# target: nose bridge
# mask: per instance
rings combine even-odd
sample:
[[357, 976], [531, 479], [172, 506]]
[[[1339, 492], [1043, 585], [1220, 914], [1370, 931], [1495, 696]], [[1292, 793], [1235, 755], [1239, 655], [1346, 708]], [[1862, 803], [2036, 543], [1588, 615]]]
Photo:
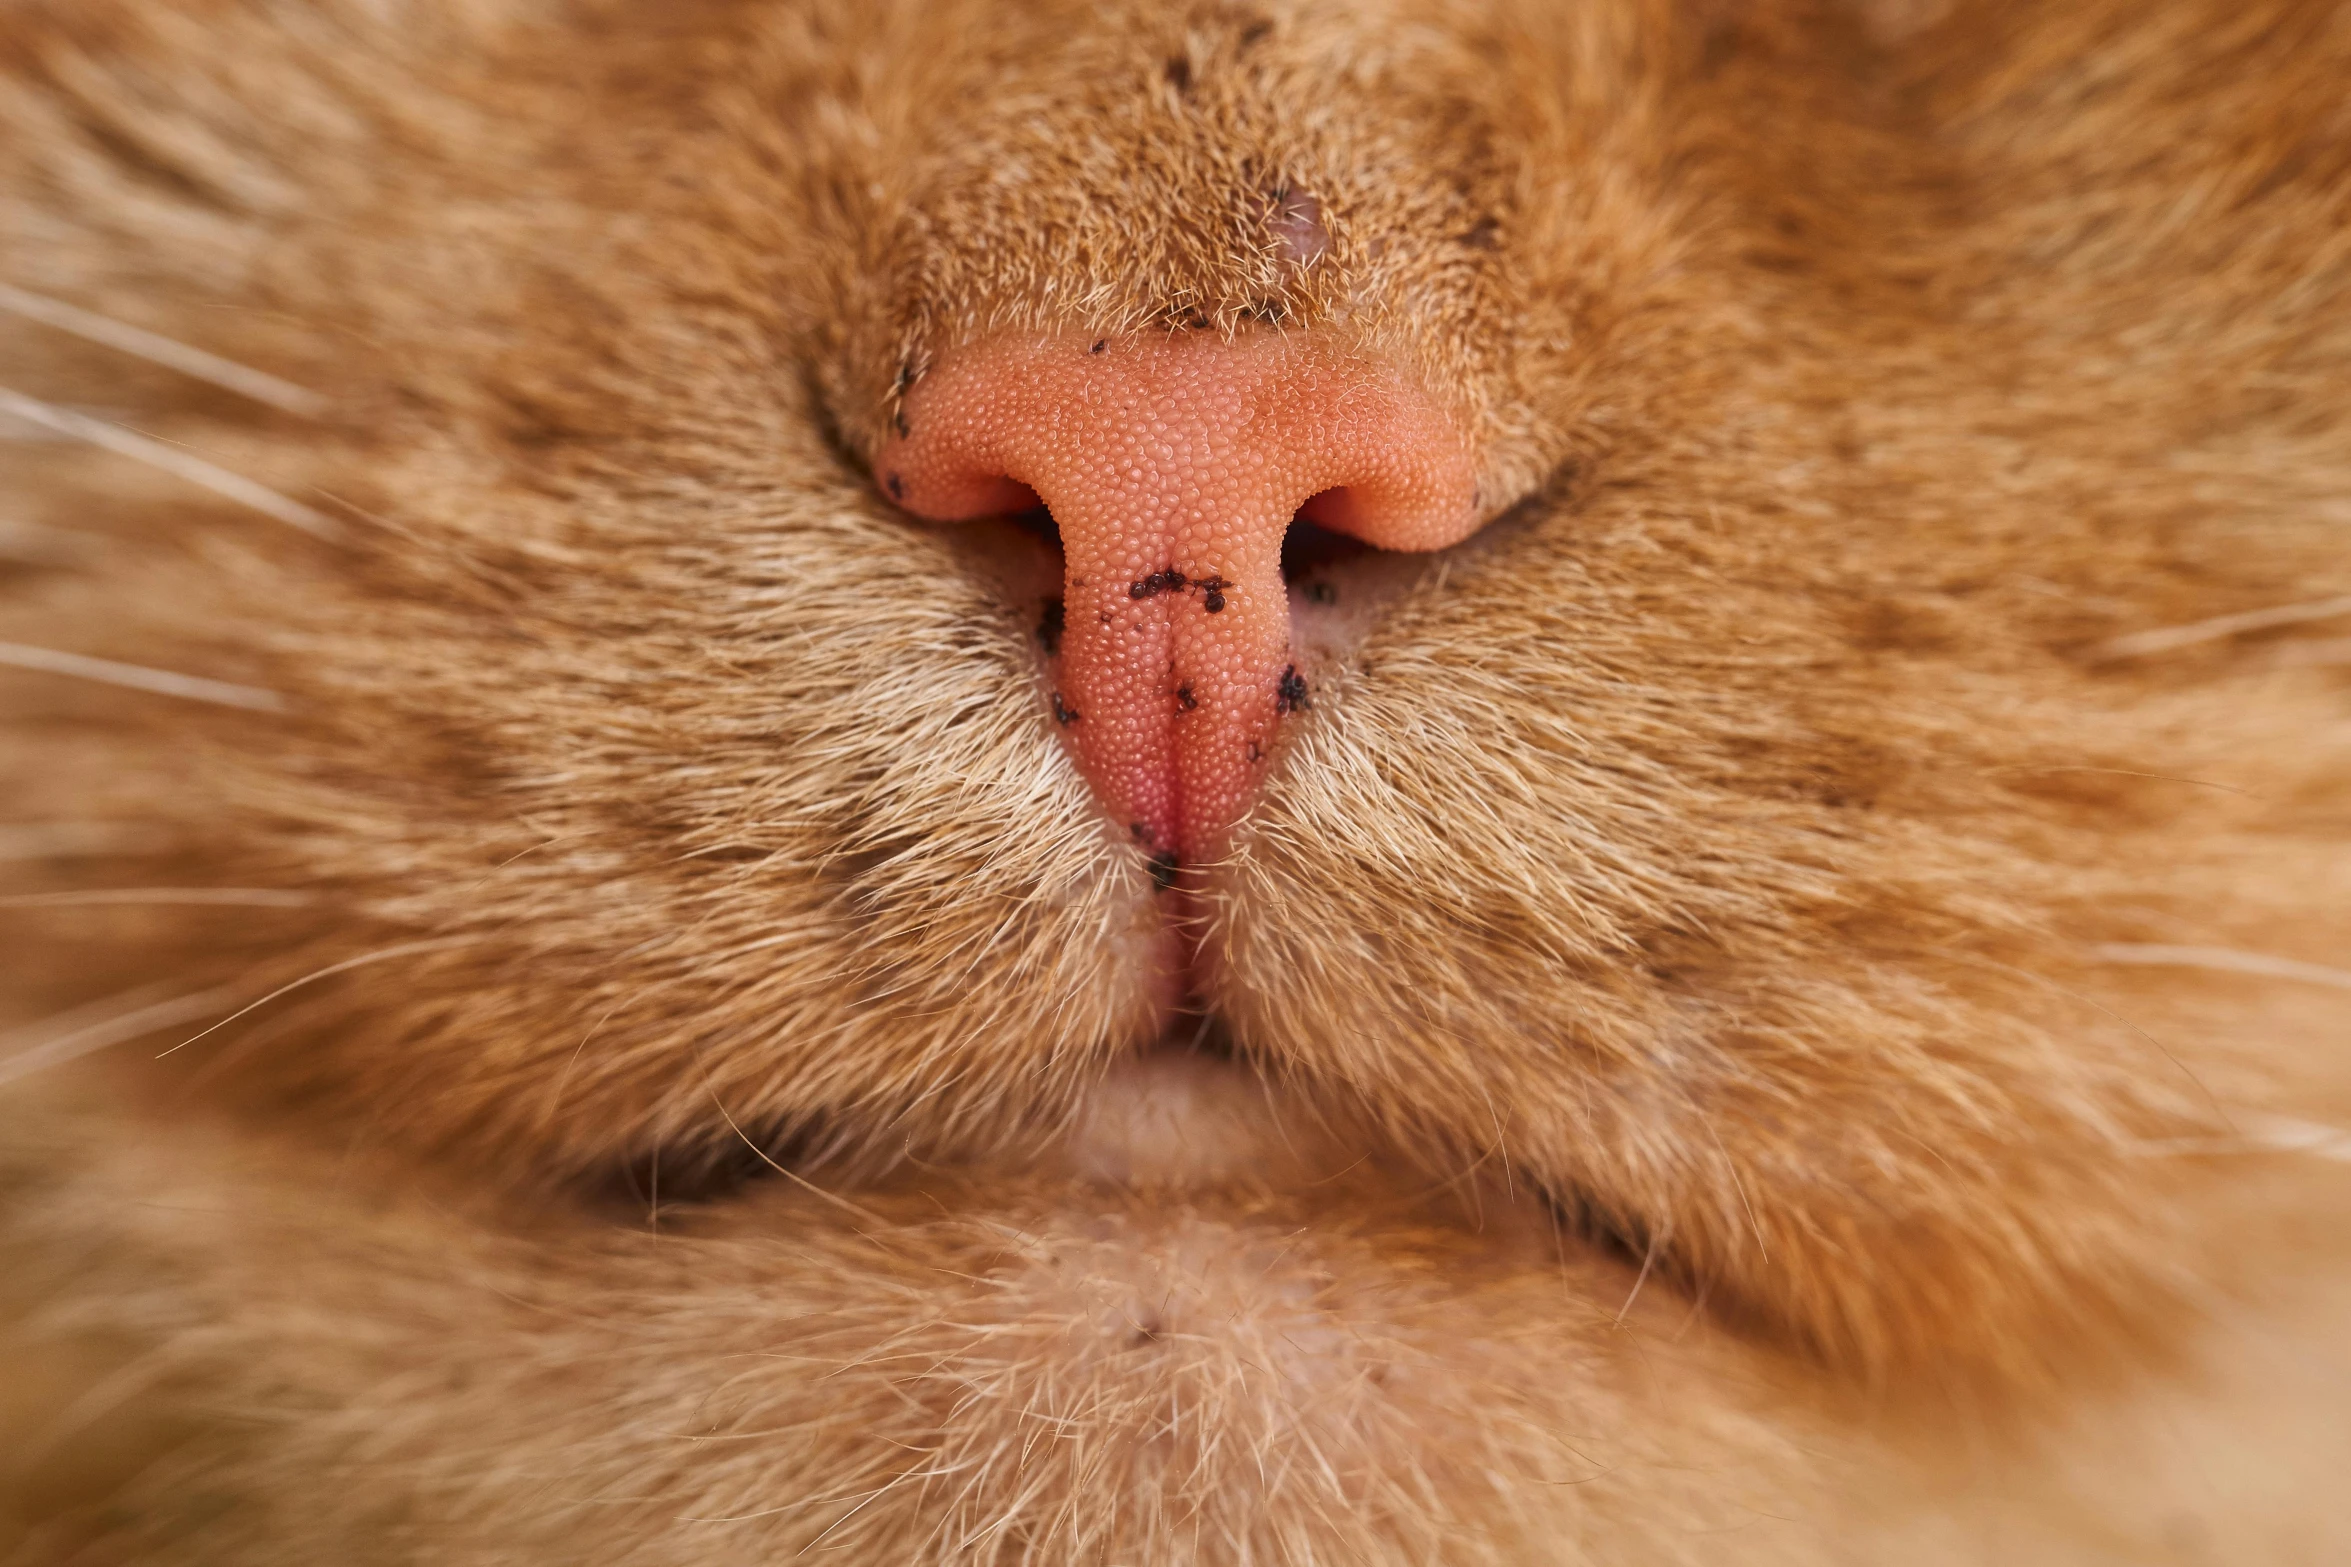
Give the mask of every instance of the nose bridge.
[[1164, 871], [1215, 853], [1271, 759], [1281, 727], [1311, 701], [1289, 654], [1289, 610], [1280, 572], [1281, 539], [1302, 502], [1328, 491], [1316, 515], [1387, 548], [1437, 548], [1475, 528], [1470, 453], [1453, 420], [1391, 367], [1350, 354], [1313, 335], [1263, 334], [1231, 341], [1192, 333], [1121, 340], [1058, 337], [985, 340], [951, 354], [911, 389], [875, 464], [886, 490], [916, 515], [949, 520], [1017, 509], [1040, 497], [1057, 522], [1066, 556], [1061, 639], [1053, 663], [1053, 714], [1100, 801]]

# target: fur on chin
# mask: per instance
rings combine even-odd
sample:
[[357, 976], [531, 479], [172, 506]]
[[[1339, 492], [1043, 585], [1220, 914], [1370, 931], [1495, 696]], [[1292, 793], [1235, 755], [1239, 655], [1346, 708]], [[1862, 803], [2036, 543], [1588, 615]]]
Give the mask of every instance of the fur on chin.
[[[714, 1567], [831, 1547], [853, 1561], [924, 1563], [1519, 1563], [1554, 1559], [1560, 1541], [1604, 1541], [1611, 1561], [1703, 1561], [1694, 1541], [1789, 1512], [1788, 1489], [1819, 1483], [1796, 1422], [1757, 1416], [1758, 1374], [1660, 1295], [1627, 1301], [1634, 1270], [1558, 1236], [1541, 1206], [1487, 1191], [1474, 1224], [1460, 1198], [1353, 1169], [1290, 1192], [1243, 1180], [1210, 1188], [1110, 1186], [1050, 1174], [918, 1176], [841, 1194], [779, 1180], [713, 1210], [666, 1210], [658, 1224], [491, 1207], [381, 1157], [326, 1159], [258, 1137], [177, 1139], [170, 1151], [73, 1135], [64, 1119], [9, 1145], [13, 1177], [39, 1182], [44, 1198], [5, 1240], [80, 1303], [42, 1326], [121, 1334], [148, 1347], [135, 1398], [204, 1416], [196, 1434], [144, 1459], [95, 1531], [108, 1547], [196, 1562], [570, 1560], [590, 1540], [598, 1562]], [[90, 1522], [65, 1518], [48, 1538], [60, 1549]], [[1767, 1546], [1755, 1560], [1806, 1559], [1812, 1551]]]
[[2323, 1483], [2351, 1450], [2340, 1409], [2351, 1366], [2333, 1326], [2351, 1298], [2342, 1244], [2351, 1180], [2324, 1194], [2290, 1166], [2241, 1201], [2249, 1255], [2294, 1245], [2311, 1265], [2293, 1292], [2209, 1302], [2207, 1322], [2152, 1387], [2080, 1379], [2061, 1414], [2003, 1435], [1929, 1401], [1831, 1395], [1589, 1246], [1501, 1186], [1440, 1192], [1360, 1166], [1309, 1182], [1118, 1186], [1057, 1175], [941, 1173], [840, 1193], [776, 1182], [718, 1209], [671, 1209], [657, 1225], [497, 1202], [366, 1151], [334, 1157], [259, 1135], [121, 1139], [119, 1119], [53, 1092], [6, 1129], [4, 1179], [26, 1193], [4, 1235], [18, 1284], [52, 1303], [17, 1324], [4, 1353], [55, 1385], [24, 1384], [10, 1469], [28, 1560], [272, 1564], [555, 1560], [721, 1567], [831, 1548], [852, 1562], [1035, 1564], [1641, 1564], [1756, 1563], [2197, 1561], [2319, 1561], [2350, 1539]]

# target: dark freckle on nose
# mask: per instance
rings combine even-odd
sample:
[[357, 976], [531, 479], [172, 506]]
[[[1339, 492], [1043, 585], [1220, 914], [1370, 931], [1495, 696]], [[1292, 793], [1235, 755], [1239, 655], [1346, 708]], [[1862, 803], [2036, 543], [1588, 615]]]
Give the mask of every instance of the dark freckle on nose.
[[1149, 861], [1150, 873], [1156, 890], [1163, 891], [1173, 884], [1180, 865], [1178, 857], [1171, 851], [1163, 850], [1153, 855]]
[[887, 475], [886, 486], [893, 499], [902, 500], [904, 495], [904, 486], [902, 476], [894, 472]]
[[1080, 721], [1082, 714], [1067, 705], [1061, 692], [1055, 690], [1052, 694], [1052, 708], [1056, 721], [1064, 726]]
[[1066, 627], [1066, 608], [1063, 598], [1056, 597], [1045, 600], [1035, 634], [1048, 656], [1056, 656]]
[[1176, 695], [1180, 711], [1188, 712], [1196, 710], [1199, 702], [1189, 685], [1178, 687]]
[[1298, 674], [1295, 665], [1286, 667], [1277, 683], [1275, 704], [1277, 712], [1285, 714], [1310, 707], [1306, 681]]
[[1150, 834], [1146, 824], [1141, 822], [1132, 822], [1130, 826], [1130, 835], [1139, 842], [1149, 842]]
[[902, 395], [911, 388], [917, 378], [911, 363], [902, 363], [897, 372], [893, 388], [895, 394]]
[[1106, 350], [1107, 339], [1094, 341], [1089, 351], [1092, 354], [1101, 354]]
[[1129, 594], [1131, 599], [1142, 600], [1164, 592], [1180, 591], [1187, 586], [1187, 578], [1183, 572], [1170, 566], [1130, 583]]
[[901, 439], [910, 437], [911, 432], [909, 423], [902, 408], [893, 412], [893, 426]]
[[1221, 612], [1226, 606], [1225, 589], [1231, 585], [1219, 577], [1210, 579], [1201, 584], [1203, 591], [1203, 606], [1207, 613], [1213, 614]]

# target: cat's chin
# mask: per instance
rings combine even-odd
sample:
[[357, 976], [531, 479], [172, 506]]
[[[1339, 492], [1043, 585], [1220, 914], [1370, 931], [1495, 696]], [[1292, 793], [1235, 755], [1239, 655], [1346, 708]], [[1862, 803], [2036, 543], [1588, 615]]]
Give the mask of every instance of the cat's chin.
[[[188, 1327], [180, 1355], [205, 1398], [240, 1409], [338, 1410], [334, 1431], [283, 1421], [223, 1458], [225, 1485], [265, 1496], [284, 1473], [338, 1476], [317, 1516], [394, 1497], [413, 1471], [422, 1515], [446, 1518], [475, 1503], [486, 1529], [513, 1533], [512, 1560], [571, 1559], [534, 1532], [572, 1527], [536, 1477], [561, 1475], [556, 1502], [592, 1498], [616, 1550], [715, 1519], [738, 1532], [695, 1534], [710, 1563], [786, 1560], [880, 1485], [908, 1474], [905, 1518], [872, 1507], [873, 1527], [977, 1532], [1005, 1514], [1005, 1497], [1066, 1512], [1105, 1496], [1218, 1538], [1250, 1539], [1272, 1519], [1312, 1531], [1326, 1561], [1439, 1560], [1447, 1539], [1483, 1539], [1493, 1561], [1538, 1561], [1561, 1529], [1734, 1528], [1787, 1467], [1780, 1438], [1723, 1404], [1736, 1367], [1654, 1280], [1568, 1241], [1474, 1172], [1451, 1182], [1400, 1173], [1232, 1062], [1173, 1049], [1136, 1057], [1110, 1070], [1065, 1139], [1034, 1166], [911, 1167], [870, 1186], [790, 1178], [618, 1227], [554, 1208], [533, 1218], [362, 1149], [345, 1158], [293, 1141], [83, 1137], [53, 1174], [45, 1253], [127, 1270], [83, 1297]], [[1082, 1546], [1042, 1561], [1210, 1559], [1086, 1554]], [[349, 1458], [339, 1432], [376, 1432]]]
[[1153, 1240], [1112, 1215], [1225, 1215], [1216, 1228], [1235, 1257], [1298, 1244], [1297, 1216], [1313, 1212], [1342, 1229], [1369, 1216], [1447, 1238], [1444, 1244], [1499, 1270], [1556, 1268], [1568, 1252], [1583, 1266], [1631, 1283], [1622, 1248], [1563, 1224], [1563, 1209], [1530, 1184], [1473, 1158], [1462, 1169], [1435, 1169], [1406, 1155], [1392, 1135], [1346, 1104], [1265, 1074], [1224, 1047], [1213, 1019], [1195, 1017], [1175, 1027], [1158, 1047], [1117, 1059], [1096, 1081], [1064, 1128], [1026, 1158], [979, 1162], [962, 1191], [974, 1207], [985, 1209], [1011, 1189], [1023, 1190], [1114, 1251], [1124, 1235], [1138, 1267], [1168, 1268]]
[[1141, 1188], [1202, 1190], [1241, 1181], [1278, 1183], [1326, 1181], [1365, 1157], [1331, 1122], [1250, 1068], [1215, 1050], [1199, 1048], [1212, 1028], [1204, 1018], [1188, 1039], [1179, 1025], [1159, 1048], [1116, 1060], [1090, 1092], [1064, 1137], [1051, 1144], [1041, 1161], [1045, 1169], [1087, 1182]]

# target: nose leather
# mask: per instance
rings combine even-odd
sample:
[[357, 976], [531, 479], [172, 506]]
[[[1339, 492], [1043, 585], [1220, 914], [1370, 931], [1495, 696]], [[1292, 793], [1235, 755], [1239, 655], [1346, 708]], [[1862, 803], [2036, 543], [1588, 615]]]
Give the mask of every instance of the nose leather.
[[1284, 727], [1313, 696], [1291, 655], [1289, 604], [1279, 565], [1283, 536], [1297, 514], [1381, 548], [1426, 551], [1462, 540], [1478, 525], [1473, 452], [1456, 419], [1400, 368], [1310, 334], [1266, 331], [1231, 339], [1195, 332], [1122, 338], [992, 337], [951, 352], [909, 390], [873, 466], [890, 498], [919, 516], [947, 521], [1026, 510], [1040, 498], [1058, 527], [1066, 562], [1061, 634], [1051, 667], [1053, 716], [1103, 807], [1165, 871], [1216, 854], [1249, 804]]

